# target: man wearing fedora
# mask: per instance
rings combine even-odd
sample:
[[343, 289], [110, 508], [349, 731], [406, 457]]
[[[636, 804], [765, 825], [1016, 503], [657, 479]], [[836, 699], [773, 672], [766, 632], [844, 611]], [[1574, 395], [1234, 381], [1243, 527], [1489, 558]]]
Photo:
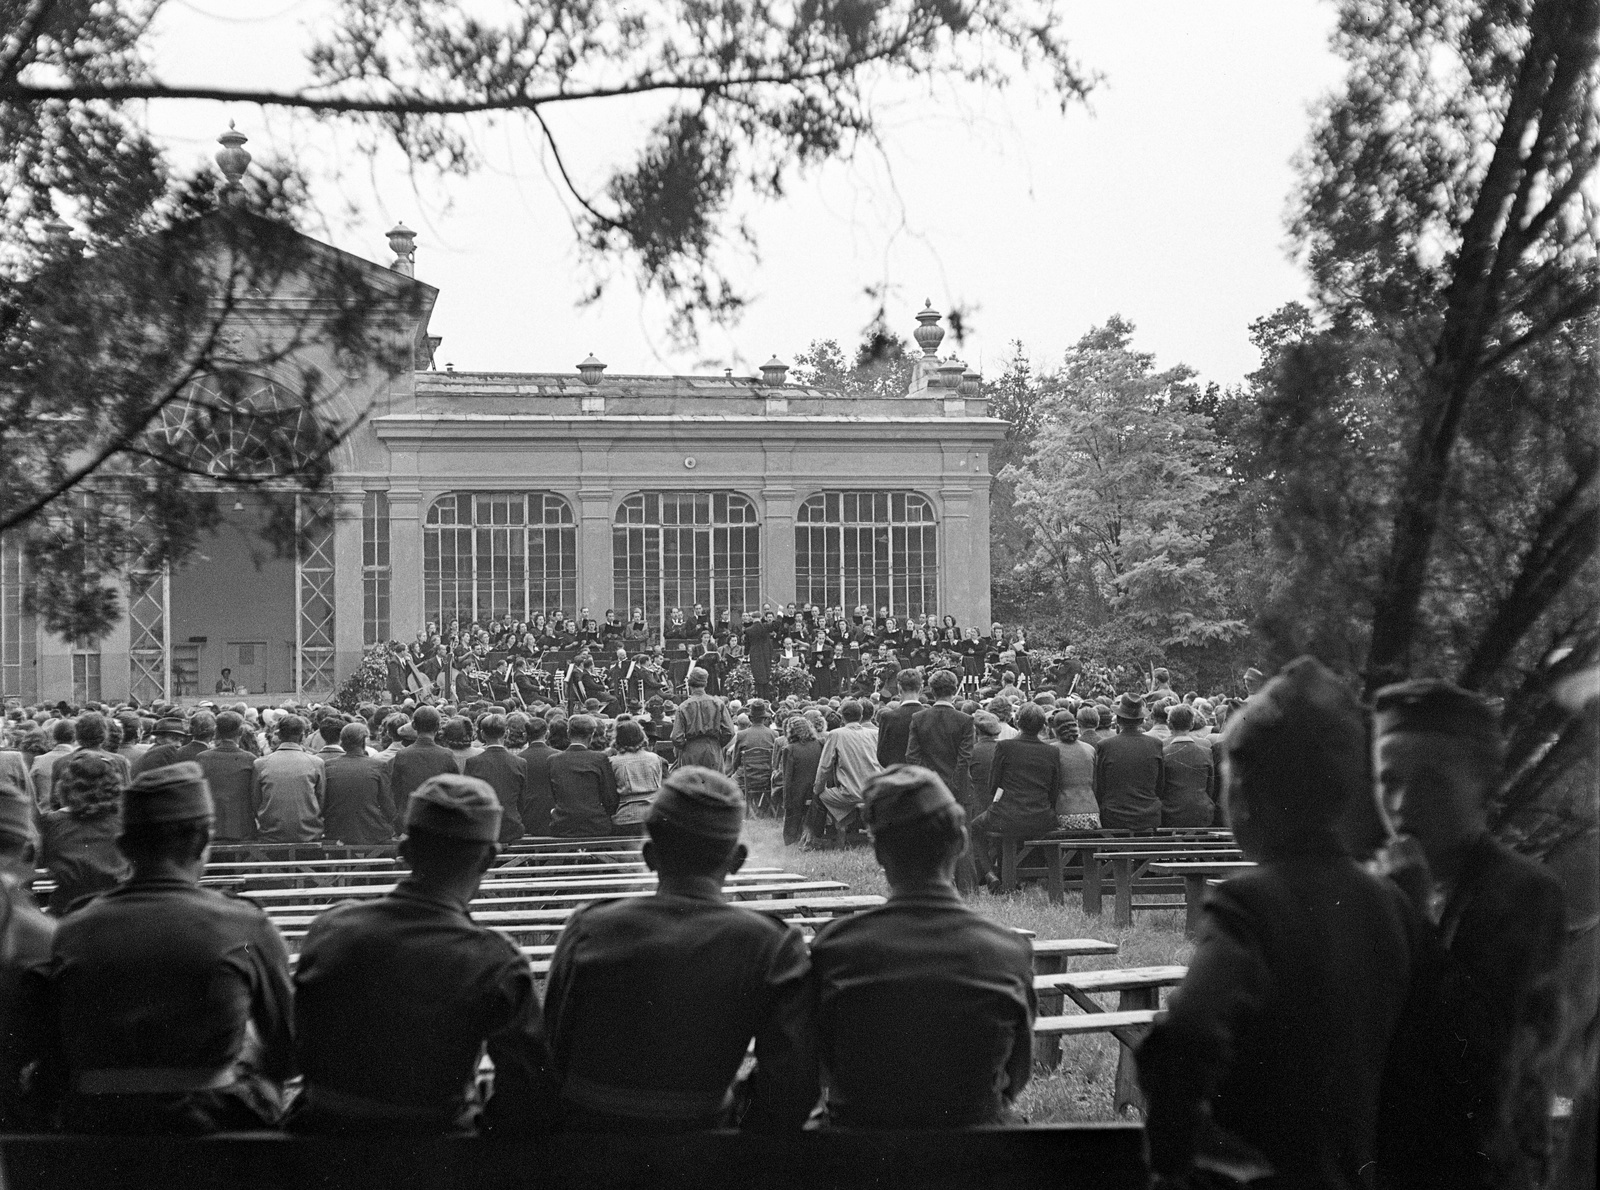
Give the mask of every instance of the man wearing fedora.
[[132, 764], [131, 777], [135, 780], [145, 772], [179, 763], [183, 760], [182, 750], [188, 744], [190, 735], [187, 721], [176, 715], [168, 714], [158, 720], [152, 732], [154, 744]]
[[1116, 709], [1116, 733], [1101, 740], [1096, 746], [1094, 789], [1103, 828], [1153, 832], [1161, 823], [1161, 805], [1159, 793], [1164, 771], [1162, 742], [1142, 731], [1145, 709], [1143, 701], [1135, 695], [1125, 693], [1120, 697]]

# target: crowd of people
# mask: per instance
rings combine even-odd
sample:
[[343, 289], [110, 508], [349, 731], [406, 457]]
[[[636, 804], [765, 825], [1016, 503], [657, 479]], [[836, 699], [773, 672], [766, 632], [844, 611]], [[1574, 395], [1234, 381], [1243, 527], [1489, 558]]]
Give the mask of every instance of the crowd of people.
[[[1303, 658], [1269, 680], [1250, 670], [1243, 699], [1176, 694], [1160, 669], [1140, 692], [1084, 699], [1075, 678], [1022, 688], [1008, 669], [976, 693], [956, 669], [896, 669], [890, 688], [852, 696], [733, 700], [713, 694], [708, 670], [691, 667], [677, 702], [655, 693], [636, 707], [407, 697], [345, 713], [326, 706], [13, 709], [0, 762], [0, 869], [5, 917], [0, 999], [6, 1022], [0, 1091], [5, 1126], [124, 1132], [286, 1127], [315, 1133], [665, 1131], [725, 1126], [958, 1127], [1003, 1122], [1031, 1074], [1035, 998], [1029, 944], [967, 903], [989, 888], [997, 841], [1052, 832], [1228, 826], [1255, 868], [1213, 890], [1187, 977], [1137, 1052], [1153, 1172], [1170, 1183], [1267, 1169], [1281, 1186], [1539, 1186], [1550, 1159], [1550, 1065], [1561, 1026], [1562, 890], [1550, 875], [1491, 839], [1484, 814], [1500, 765], [1497, 722], [1482, 699], [1438, 681], [1387, 688], [1368, 712], [1318, 663]], [[499, 846], [527, 835], [567, 837], [641, 835], [657, 892], [579, 908], [561, 933], [542, 1000], [521, 952], [466, 911]], [[199, 886], [211, 842], [396, 844], [411, 873], [388, 895], [327, 910], [309, 928], [293, 971], [283, 941], [262, 911]], [[797, 929], [724, 901], [720, 887], [748, 855], [741, 837], [749, 814], [780, 816], [786, 844], [870, 844], [891, 889], [886, 904], [823, 926], [808, 946]], [[27, 894], [37, 860], [55, 884], [44, 911]], [[474, 1077], [480, 1051], [494, 1064], [491, 1083]]]
[[[388, 690], [395, 701], [412, 694], [468, 700], [483, 698], [526, 706], [541, 700], [575, 705], [596, 697], [612, 714], [654, 696], [681, 692], [690, 667], [706, 670], [708, 691], [720, 696], [736, 667], [748, 666], [751, 695], [765, 699], [795, 693], [824, 697], [869, 694], [887, 684], [900, 669], [948, 666], [972, 689], [1008, 668], [1030, 683], [1032, 656], [1023, 629], [960, 627], [955, 617], [926, 614], [896, 618], [887, 607], [826, 608], [788, 603], [745, 613], [725, 609], [713, 616], [703, 605], [670, 609], [659, 623], [648, 622], [642, 607], [623, 614], [610, 608], [597, 620], [586, 607], [570, 618], [560, 609], [522, 621], [428, 623], [408, 645], [394, 640], [387, 645]], [[232, 693], [231, 675], [219, 680], [217, 693]], [[1068, 678], [1082, 667], [1067, 661]]]

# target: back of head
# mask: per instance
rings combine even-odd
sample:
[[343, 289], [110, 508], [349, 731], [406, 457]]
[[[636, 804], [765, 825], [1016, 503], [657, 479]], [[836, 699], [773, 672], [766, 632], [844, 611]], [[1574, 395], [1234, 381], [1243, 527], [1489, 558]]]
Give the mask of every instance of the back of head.
[[652, 804], [645, 824], [657, 868], [666, 876], [719, 876], [738, 846], [745, 813], [745, 800], [734, 782], [719, 773], [697, 766], [686, 766], [671, 773], [662, 784]]
[[1044, 709], [1035, 704], [1030, 703], [1023, 706], [1017, 716], [1017, 726], [1022, 733], [1029, 735], [1037, 735], [1044, 727], [1046, 720]]
[[1100, 716], [1097, 707], [1086, 705], [1079, 708], [1076, 714], [1076, 720], [1080, 730], [1097, 730], [1100, 722]]
[[335, 714], [325, 714], [317, 721], [317, 731], [323, 742], [329, 746], [339, 742], [344, 725], [342, 718]]
[[1288, 664], [1231, 718], [1222, 741], [1229, 779], [1225, 795], [1229, 816], [1243, 846], [1269, 853], [1312, 840], [1331, 831], [1348, 804], [1359, 800], [1369, 807], [1373, 805], [1366, 722], [1361, 706], [1346, 686], [1316, 659], [1305, 655]]
[[440, 742], [446, 747], [457, 750], [469, 748], [472, 741], [472, 723], [463, 716], [453, 716], [444, 724]]
[[122, 762], [106, 753], [86, 749], [69, 754], [53, 769], [52, 792], [75, 819], [90, 820], [114, 814], [118, 810], [123, 789]]
[[437, 709], [430, 705], [424, 705], [417, 708], [412, 716], [411, 723], [414, 728], [419, 734], [434, 735], [438, 733], [442, 725], [441, 716]]
[[70, 718], [61, 718], [56, 721], [51, 730], [52, 741], [56, 744], [69, 744], [75, 742], [76, 732], [76, 721]]
[[74, 738], [80, 747], [91, 749], [98, 748], [104, 743], [107, 737], [107, 722], [103, 716], [95, 712], [88, 712], [78, 717], [75, 723]]
[[899, 671], [896, 678], [897, 687], [902, 694], [910, 694], [920, 692], [923, 684], [922, 675], [915, 669], [906, 668]]
[[480, 738], [487, 742], [491, 742], [503, 740], [507, 734], [509, 725], [506, 716], [496, 713], [491, 713], [483, 716], [478, 722], [477, 728]]
[[242, 733], [244, 725], [244, 720], [242, 715], [230, 710], [217, 715], [215, 732], [218, 740], [231, 742], [239, 739]]
[[1188, 732], [1194, 725], [1194, 712], [1190, 707], [1182, 704], [1178, 704], [1171, 707], [1166, 713], [1166, 719], [1169, 726], [1175, 733]]
[[586, 714], [580, 714], [572, 717], [567, 723], [567, 733], [570, 740], [587, 742], [593, 738], [598, 729], [598, 721], [593, 717]]
[[1051, 724], [1059, 740], [1065, 743], [1075, 742], [1078, 738], [1079, 732], [1078, 721], [1072, 712], [1064, 708], [1055, 713], [1051, 719]]
[[338, 736], [338, 743], [347, 753], [356, 754], [364, 753], [369, 731], [365, 723], [360, 721], [356, 721], [343, 725]]
[[503, 810], [491, 785], [479, 779], [451, 773], [431, 777], [411, 793], [407, 803], [402, 851], [415, 872], [425, 880], [454, 880], [483, 870], [496, 850]]
[[214, 812], [210, 790], [200, 766], [191, 761], [143, 771], [123, 792], [121, 800], [121, 831], [117, 846], [136, 866], [161, 860], [192, 863], [201, 857], [209, 840]]
[[769, 705], [763, 700], [758, 698], [752, 701], [748, 709], [748, 715], [751, 722], [758, 725], [765, 723], [769, 717], [770, 713]]
[[642, 748], [646, 741], [644, 730], [636, 721], [628, 720], [617, 723], [615, 736], [617, 748], [626, 751], [636, 751]]
[[1001, 734], [1002, 726], [1000, 719], [989, 711], [978, 711], [973, 716], [974, 726], [978, 735], [987, 738], [995, 738]]
[[139, 742], [143, 727], [139, 716], [131, 711], [119, 713], [117, 719], [122, 729], [124, 745]]
[[284, 714], [277, 722], [276, 729], [280, 741], [291, 743], [299, 743], [303, 740], [307, 727], [306, 721], [295, 714]]
[[953, 698], [959, 689], [959, 681], [953, 672], [943, 669], [935, 672], [930, 680], [930, 688], [935, 698], [939, 700]]
[[530, 743], [542, 741], [549, 735], [550, 725], [547, 720], [540, 716], [530, 716], [525, 731], [526, 738]]
[[841, 706], [839, 713], [842, 720], [846, 723], [860, 722], [863, 717], [863, 710], [861, 704], [854, 700], [846, 700]]

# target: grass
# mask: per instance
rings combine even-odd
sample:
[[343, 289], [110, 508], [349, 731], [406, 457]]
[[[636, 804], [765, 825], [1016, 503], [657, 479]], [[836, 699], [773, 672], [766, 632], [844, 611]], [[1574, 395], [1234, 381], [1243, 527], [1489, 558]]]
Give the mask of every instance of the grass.
[[[1088, 916], [1069, 890], [1066, 904], [1052, 905], [1039, 885], [1030, 885], [1007, 897], [979, 894], [968, 901], [974, 910], [1004, 926], [1031, 929], [1039, 939], [1092, 938], [1118, 943], [1117, 955], [1073, 959], [1073, 970], [1187, 964], [1193, 945], [1184, 937], [1181, 905], [1172, 912], [1140, 912], [1131, 927], [1114, 927], [1109, 915]], [[1039, 1069], [1014, 1106], [1023, 1121], [1036, 1123], [1114, 1120], [1112, 1098], [1119, 1045], [1109, 1034], [1062, 1039], [1063, 1060], [1054, 1072]], [[848, 883], [852, 894], [885, 895], [888, 887], [869, 847], [848, 850], [806, 851], [783, 845], [779, 823], [766, 818], [747, 821], [745, 838], [751, 852], [751, 863], [775, 865], [811, 878]], [[1115, 995], [1098, 998], [1107, 1008], [1115, 1008]]]

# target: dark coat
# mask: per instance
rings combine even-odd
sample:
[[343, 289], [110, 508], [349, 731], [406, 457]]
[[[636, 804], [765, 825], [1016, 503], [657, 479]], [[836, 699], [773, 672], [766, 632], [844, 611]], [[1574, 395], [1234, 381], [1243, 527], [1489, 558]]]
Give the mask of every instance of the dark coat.
[[877, 760], [880, 766], [885, 767], [906, 762], [913, 718], [926, 707], [920, 701], [906, 700], [886, 709], [878, 718]]
[[1047, 818], [1051, 820], [1044, 830], [1053, 829], [1056, 803], [1063, 786], [1061, 754], [1051, 742], [1025, 736], [999, 742], [984, 795], [992, 801], [998, 789], [1005, 793], [988, 811], [992, 828], [1011, 822], [1035, 831]]
[[460, 773], [455, 757], [449, 749], [433, 742], [417, 741], [395, 754], [390, 762], [391, 793], [395, 803], [396, 821], [396, 833], [402, 833], [409, 794], [432, 776]]
[[465, 775], [485, 780], [493, 787], [502, 807], [500, 842], [511, 842], [522, 837], [524, 830], [521, 809], [527, 795], [527, 763], [523, 758], [510, 752], [502, 745], [489, 745], [484, 751], [468, 759], [465, 766]]
[[325, 784], [323, 813], [325, 838], [353, 844], [375, 845], [390, 842], [394, 833], [395, 808], [392, 800], [390, 766], [384, 761], [369, 756], [344, 754], [325, 759]]
[[[970, 815], [977, 811], [971, 803], [971, 764], [976, 738], [973, 717], [948, 704], [935, 704], [917, 709], [910, 722], [905, 757], [909, 763], [924, 766], [937, 773]], [[880, 750], [883, 732], [880, 727]]]
[[525, 834], [539, 836], [548, 835], [553, 802], [550, 781], [550, 761], [559, 751], [543, 740], [528, 744], [519, 754], [525, 763], [524, 801], [519, 811]]
[[1152, 831], [1161, 825], [1161, 803], [1159, 795], [1164, 767], [1162, 742], [1153, 736], [1137, 732], [1118, 732], [1103, 739], [1096, 745], [1095, 790], [1103, 827]]
[[549, 777], [553, 802], [550, 831], [552, 835], [564, 837], [604, 837], [614, 830], [611, 816], [619, 806], [619, 798], [614, 770], [607, 756], [576, 743], [550, 758]]
[[255, 837], [256, 830], [251, 798], [255, 757], [238, 744], [225, 741], [199, 755], [197, 762], [204, 773], [211, 790], [214, 806], [213, 838], [218, 841], [244, 841]]
[[1206, 1104], [1215, 1125], [1264, 1156], [1286, 1186], [1348, 1190], [1374, 1184], [1379, 1103], [1389, 1048], [1406, 1007], [1416, 965], [1426, 951], [1427, 924], [1395, 886], [1366, 873], [1330, 841], [1317, 852], [1267, 861], [1211, 890], [1188, 975], [1137, 1052], [1139, 1080], [1148, 1100], [1147, 1136], [1155, 1172], [1178, 1177], [1207, 1146], [1203, 1125]]

